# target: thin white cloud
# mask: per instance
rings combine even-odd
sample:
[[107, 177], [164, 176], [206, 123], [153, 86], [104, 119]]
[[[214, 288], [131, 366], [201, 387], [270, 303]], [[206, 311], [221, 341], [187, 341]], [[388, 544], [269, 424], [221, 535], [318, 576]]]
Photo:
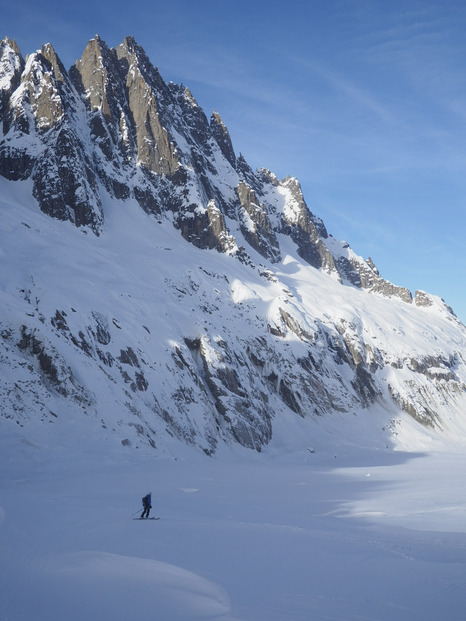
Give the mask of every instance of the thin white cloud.
[[317, 76], [323, 80], [339, 95], [343, 95], [349, 100], [351, 100], [377, 116], [385, 122], [392, 123], [397, 121], [391, 110], [381, 102], [379, 98], [362, 86], [321, 62], [294, 56], [289, 58], [291, 61]]

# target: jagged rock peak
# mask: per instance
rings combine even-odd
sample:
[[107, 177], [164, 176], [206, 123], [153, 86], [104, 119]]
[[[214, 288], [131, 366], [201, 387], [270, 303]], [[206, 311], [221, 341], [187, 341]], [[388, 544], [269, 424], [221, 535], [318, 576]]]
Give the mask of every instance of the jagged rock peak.
[[34, 194], [44, 212], [100, 233], [104, 222], [99, 187], [103, 186], [116, 199], [134, 198], [146, 212], [169, 218], [187, 240], [202, 248], [216, 248], [223, 253], [240, 246], [247, 256], [249, 247], [273, 263], [281, 260], [280, 235], [287, 235], [295, 243], [299, 256], [312, 266], [337, 276], [342, 283], [389, 296], [396, 295], [410, 304], [412, 297], [409, 291], [383, 280], [373, 262], [364, 260], [342, 243], [330, 238], [323, 222], [308, 209], [298, 179], [289, 176], [280, 181], [266, 167], [253, 171], [242, 155], [236, 156], [229, 132], [218, 112], [214, 110], [209, 121], [187, 87], [165, 82], [135, 38], [127, 35], [118, 47], [111, 49], [98, 34], [88, 42], [81, 57], [67, 73], [51, 44], [46, 44], [24, 64], [17, 47], [7, 38], [1, 43], [0, 86], [0, 120], [5, 138], [0, 141], [0, 174], [12, 180], [34, 178]]
[[186, 100], [190, 103], [193, 108], [199, 108], [199, 105], [197, 101], [192, 93], [188, 87], [181, 83], [180, 88], [180, 89], [184, 96]]
[[2, 40], [0, 40], [0, 48], [3, 47], [7, 48], [8, 47], [12, 49], [17, 55], [21, 56], [20, 48], [19, 47], [15, 39], [11, 39], [7, 36]]
[[[71, 73], [78, 90], [85, 96], [91, 111], [100, 111], [105, 120], [105, 124], [97, 117], [92, 117], [90, 121], [92, 134], [107, 160], [118, 168], [118, 161], [115, 157], [115, 148], [120, 155], [123, 163], [136, 162], [145, 170], [164, 175], [172, 175], [178, 168], [179, 164], [175, 149], [159, 117], [160, 108], [164, 106], [164, 101], [167, 96], [167, 87], [157, 70], [151, 64], [143, 49], [136, 42], [133, 37], [125, 37], [124, 42], [115, 49], [109, 49], [106, 43], [97, 35], [87, 46], [81, 59], [77, 61]], [[107, 181], [106, 186], [111, 185], [118, 196], [128, 195], [128, 189], [124, 189], [118, 181]]]
[[245, 181], [258, 192], [260, 188], [257, 177], [257, 171], [255, 173], [247, 161], [242, 153], [240, 153], [237, 158], [236, 163], [236, 171], [239, 176], [239, 178]]
[[116, 54], [108, 48], [105, 42], [97, 35], [89, 41], [81, 57], [70, 70], [70, 75], [78, 91], [84, 94], [91, 110], [101, 109], [103, 116], [112, 118], [113, 114], [109, 100], [110, 95], [108, 90], [113, 90], [113, 86], [117, 80], [110, 75], [118, 74]]
[[210, 125], [213, 136], [219, 145], [222, 152], [225, 157], [235, 169], [236, 165], [236, 157], [228, 130], [219, 114], [214, 110], [211, 116]]
[[[328, 235], [326, 228], [322, 220], [311, 213], [305, 201], [301, 186], [299, 182], [295, 177], [287, 176], [281, 181], [281, 185], [289, 191], [293, 200], [290, 208], [288, 211], [288, 222], [295, 224], [299, 224], [299, 226], [304, 226], [304, 221], [310, 220], [318, 233], [322, 238], [326, 239]], [[263, 174], [267, 174], [265, 170]], [[270, 177], [270, 173], [268, 173], [269, 179]]]
[[138, 45], [134, 37], [129, 35], [124, 37], [123, 43], [120, 45], [127, 48], [130, 53], [134, 53], [139, 56], [144, 56], [142, 57], [147, 58], [146, 54], [142, 47]]
[[368, 257], [368, 258], [366, 261], [366, 262], [372, 270], [377, 276], [380, 276], [379, 270], [378, 269], [371, 258], [372, 257]]
[[[38, 51], [28, 56], [24, 70], [21, 77], [20, 97], [15, 99], [13, 105], [17, 110], [16, 117], [22, 116], [25, 124], [22, 128], [28, 133], [32, 130], [31, 126], [27, 129], [26, 125], [30, 125], [31, 118], [34, 119], [35, 129], [41, 133], [46, 132], [53, 127], [62, 123], [66, 115], [72, 110], [73, 106], [69, 98], [70, 92], [70, 86], [67, 72], [51, 44], [47, 43]], [[32, 116], [25, 112], [30, 107]]]
[[24, 60], [18, 47], [15, 41], [11, 41], [7, 36], [5, 39], [0, 41], [0, 114], [2, 113], [3, 103], [11, 92], [19, 85], [21, 74], [24, 68]]
[[139, 45], [138, 45], [133, 36], [126, 36], [122, 44], [121, 44], [116, 48], [116, 52], [119, 59], [125, 58], [129, 63], [128, 71], [136, 67], [138, 68], [142, 76], [151, 83], [151, 85], [162, 89], [166, 88], [166, 85], [160, 74], [158, 68], [153, 66], [144, 49]]
[[83, 53], [81, 59], [76, 62], [76, 66], [83, 62], [83, 58], [84, 58], [92, 53], [95, 59], [99, 59], [103, 60], [103, 57], [110, 51], [106, 43], [99, 35], [95, 35], [95, 37], [89, 40]]
[[54, 75], [57, 81], [64, 82], [68, 73], [65, 68], [54, 49], [51, 43], [45, 43], [41, 48], [40, 54], [48, 61], [53, 69]]

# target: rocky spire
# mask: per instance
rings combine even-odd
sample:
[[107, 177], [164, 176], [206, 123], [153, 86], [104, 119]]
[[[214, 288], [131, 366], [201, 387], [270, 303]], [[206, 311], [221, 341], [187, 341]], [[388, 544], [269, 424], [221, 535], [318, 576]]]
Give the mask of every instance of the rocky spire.
[[89, 41], [81, 57], [70, 70], [70, 74], [76, 87], [86, 98], [87, 103], [91, 111], [100, 110], [107, 119], [114, 120], [116, 103], [119, 95], [113, 91], [118, 82], [115, 78], [118, 73], [116, 58], [110, 51], [104, 41], [97, 34], [94, 39]]
[[236, 166], [236, 158], [229, 133], [220, 116], [215, 110], [212, 114], [210, 121], [210, 125], [213, 136], [217, 142], [223, 154], [233, 167], [234, 169]]
[[240, 228], [246, 240], [259, 254], [273, 262], [278, 262], [281, 258], [279, 244], [264, 205], [260, 203], [254, 190], [248, 186], [246, 182], [241, 181], [236, 189], [240, 203]]
[[2, 121], [6, 103], [10, 95], [19, 85], [21, 74], [24, 68], [24, 61], [21, 55], [19, 48], [14, 40], [12, 42], [7, 36], [4, 40], [0, 41], [0, 121]]
[[162, 125], [159, 115], [159, 109], [160, 101], [166, 93], [166, 86], [159, 73], [151, 64], [141, 47], [137, 45], [132, 37], [126, 37], [123, 43], [116, 50], [117, 57], [120, 62], [120, 67], [125, 77], [125, 86], [131, 129], [135, 139], [137, 154], [137, 163], [146, 170], [156, 174], [170, 176], [174, 174], [180, 166], [175, 147], [169, 138], [166, 128]]

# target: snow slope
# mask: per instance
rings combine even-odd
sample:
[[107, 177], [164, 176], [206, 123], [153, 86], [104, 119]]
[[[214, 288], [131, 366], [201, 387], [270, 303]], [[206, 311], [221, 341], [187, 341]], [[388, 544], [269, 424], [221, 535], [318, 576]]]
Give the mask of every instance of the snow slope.
[[[28, 425], [39, 416], [45, 425], [55, 425], [60, 418], [89, 416], [100, 422], [99, 437], [115, 436], [130, 447], [150, 443], [162, 451], [172, 435], [211, 452], [220, 437], [228, 442], [239, 439], [247, 446], [262, 446], [277, 432], [293, 446], [300, 439], [301, 425], [312, 430], [315, 414], [334, 418], [360, 416], [375, 420], [380, 430], [377, 444], [391, 443], [405, 414], [392, 397], [395, 393], [420, 415], [429, 407], [439, 413], [434, 425], [438, 432], [460, 441], [464, 438], [465, 384], [466, 366], [461, 354], [466, 348], [466, 330], [439, 304], [423, 308], [338, 283], [333, 277], [299, 261], [293, 242], [282, 238], [283, 261], [273, 269], [251, 267], [226, 254], [199, 249], [184, 241], [168, 221], [157, 221], [131, 201], [104, 200], [107, 228], [101, 236], [85, 235], [70, 223], [54, 220], [39, 211], [29, 196], [31, 182], [9, 182], [0, 178], [2, 217], [0, 248], [4, 269], [1, 275], [2, 337], [0, 353], [2, 425]], [[375, 369], [368, 389], [364, 381], [356, 392], [358, 361]], [[380, 391], [379, 397], [367, 398], [363, 390]], [[269, 333], [273, 330], [282, 335], [277, 338]], [[223, 419], [217, 410], [226, 409]]]

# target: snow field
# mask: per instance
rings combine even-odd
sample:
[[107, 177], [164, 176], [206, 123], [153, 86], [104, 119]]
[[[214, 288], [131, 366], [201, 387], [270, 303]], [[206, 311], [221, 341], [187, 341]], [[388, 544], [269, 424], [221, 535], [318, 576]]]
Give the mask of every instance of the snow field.
[[[50, 446], [39, 437], [33, 444], [14, 434], [3, 434], [1, 445], [4, 466], [0, 481], [0, 617], [1, 621], [81, 619], [124, 620], [139, 617], [177, 621], [195, 619], [231, 621], [348, 621], [362, 618], [381, 621], [460, 620], [464, 618], [466, 554], [466, 497], [462, 474], [466, 459], [460, 451], [413, 454], [338, 446], [331, 452], [319, 447], [312, 453], [306, 449], [287, 453], [271, 450], [262, 456], [234, 449], [211, 459], [174, 445], [172, 455], [160, 460], [152, 451], [125, 450], [109, 443], [91, 440], [83, 451], [78, 433], [76, 446], [63, 443]], [[130, 518], [140, 511], [141, 497], [152, 490], [154, 515], [161, 516], [159, 521], [135, 521]]]

